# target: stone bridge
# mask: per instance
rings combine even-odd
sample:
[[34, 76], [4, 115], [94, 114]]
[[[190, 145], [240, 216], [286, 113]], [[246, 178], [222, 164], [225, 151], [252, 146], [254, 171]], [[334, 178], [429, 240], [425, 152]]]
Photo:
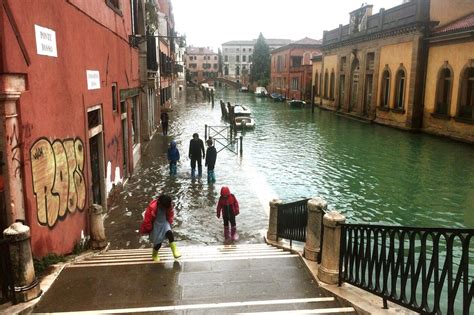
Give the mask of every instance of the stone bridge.
[[241, 83], [237, 82], [221, 77], [216, 77], [218, 78], [208, 78], [200, 82], [200, 84], [202, 83], [217, 82], [221, 82], [237, 89], [238, 89], [241, 87]]

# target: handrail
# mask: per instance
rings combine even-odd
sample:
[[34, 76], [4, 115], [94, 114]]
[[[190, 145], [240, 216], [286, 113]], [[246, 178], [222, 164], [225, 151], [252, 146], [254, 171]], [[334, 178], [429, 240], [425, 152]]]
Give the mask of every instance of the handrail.
[[341, 224], [341, 246], [339, 266], [339, 284], [346, 282], [361, 288], [383, 298], [385, 308], [388, 300], [420, 313], [439, 314], [469, 314], [474, 294], [474, 262], [473, 258], [474, 238], [474, 229], [428, 228], [358, 224]]
[[290, 240], [290, 244], [293, 240], [297, 241], [304, 242], [306, 241], [306, 231], [308, 211], [307, 208], [307, 203], [309, 199], [305, 199], [297, 201], [288, 203], [280, 204], [278, 205], [277, 224], [277, 238], [282, 238]]

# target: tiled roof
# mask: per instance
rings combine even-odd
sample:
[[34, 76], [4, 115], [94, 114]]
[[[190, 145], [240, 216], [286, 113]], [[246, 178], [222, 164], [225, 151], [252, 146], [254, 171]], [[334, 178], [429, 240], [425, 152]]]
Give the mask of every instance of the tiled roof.
[[435, 34], [458, 31], [468, 29], [474, 28], [474, 13], [472, 13], [464, 17], [446, 25], [438, 28], [433, 31], [434, 35]]
[[316, 40], [306, 37], [302, 39], [294, 42], [291, 44], [300, 45], [318, 45], [322, 44], [322, 41], [320, 40]]

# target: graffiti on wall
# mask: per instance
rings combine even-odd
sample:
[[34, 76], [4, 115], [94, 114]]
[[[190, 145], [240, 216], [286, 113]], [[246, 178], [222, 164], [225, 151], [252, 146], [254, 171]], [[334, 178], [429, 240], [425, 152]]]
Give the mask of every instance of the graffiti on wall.
[[42, 225], [53, 227], [59, 219], [64, 219], [68, 213], [74, 213], [77, 209], [81, 211], [84, 209], [86, 201], [86, 192], [84, 172], [84, 145], [80, 138], [73, 139], [55, 140], [52, 142], [44, 138], [39, 138], [32, 146], [30, 150], [30, 156], [32, 168], [32, 176], [33, 188], [36, 199], [37, 213], [38, 222]]

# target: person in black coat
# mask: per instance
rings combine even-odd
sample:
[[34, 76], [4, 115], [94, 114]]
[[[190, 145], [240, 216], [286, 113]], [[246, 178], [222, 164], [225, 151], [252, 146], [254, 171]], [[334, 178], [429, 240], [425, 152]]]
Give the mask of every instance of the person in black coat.
[[162, 112], [161, 115], [162, 129], [164, 137], [165, 136], [168, 134], [169, 116], [167, 112]]
[[205, 167], [206, 165], [207, 167], [208, 183], [211, 184], [216, 182], [214, 170], [215, 165], [217, 156], [217, 152], [215, 147], [213, 145], [213, 141], [210, 137], [206, 142], [206, 143], [208, 147], [206, 151]]
[[191, 175], [194, 179], [195, 173], [196, 163], [197, 161], [198, 167], [198, 176], [201, 177], [202, 175], [202, 160], [205, 156], [204, 146], [203, 142], [199, 137], [197, 133], [193, 133], [193, 139], [190, 140], [189, 151], [189, 157], [191, 161]]

